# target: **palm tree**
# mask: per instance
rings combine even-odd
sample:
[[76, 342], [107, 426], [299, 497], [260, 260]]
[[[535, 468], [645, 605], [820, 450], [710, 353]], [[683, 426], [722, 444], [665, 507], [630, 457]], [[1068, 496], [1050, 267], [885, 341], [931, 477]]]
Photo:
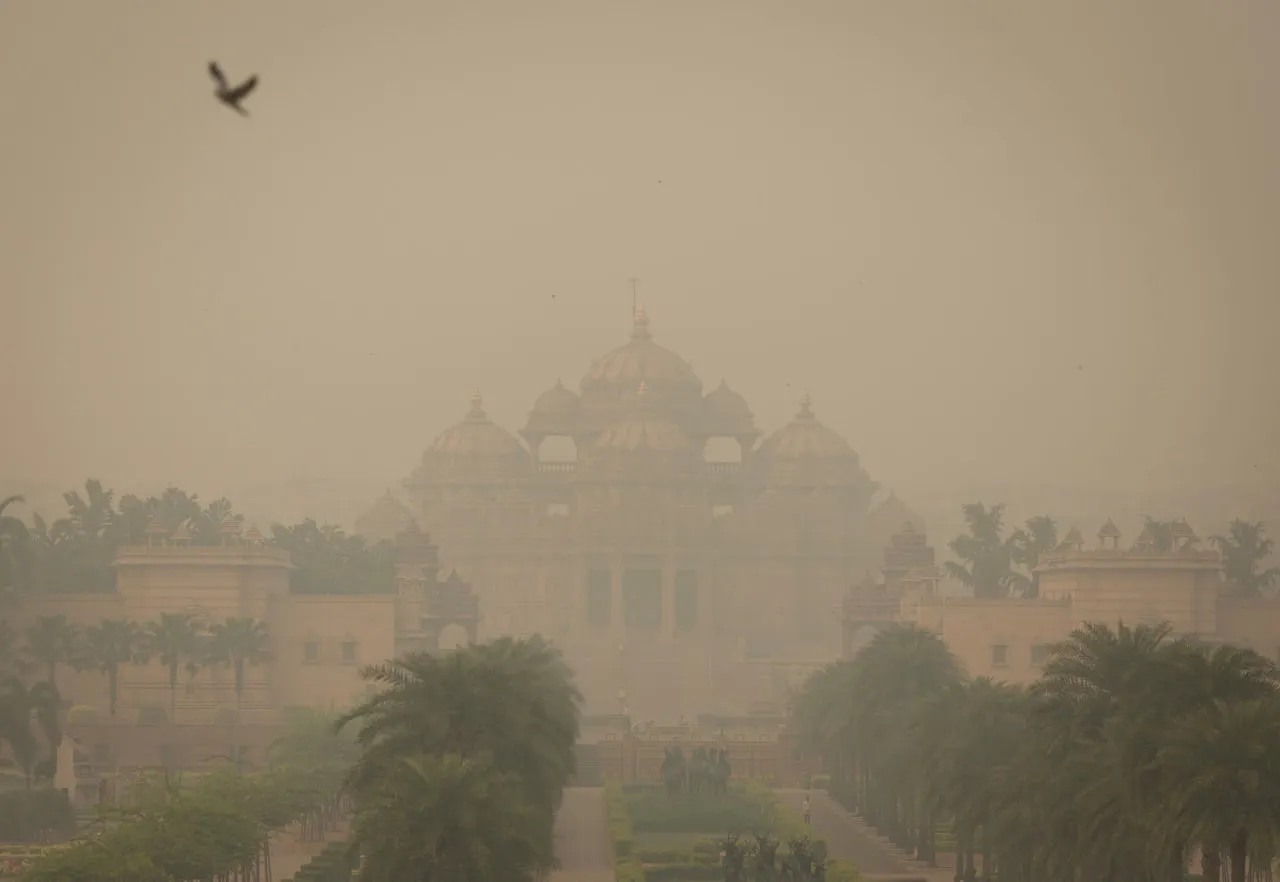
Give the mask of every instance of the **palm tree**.
[[946, 561], [945, 566], [947, 573], [972, 590], [975, 597], [984, 598], [1007, 597], [1017, 582], [1017, 575], [1012, 567], [1015, 551], [1014, 539], [1002, 537], [1004, 505], [999, 504], [988, 507], [981, 503], [964, 505], [962, 510], [969, 532], [954, 539], [948, 546], [960, 561]]
[[1227, 535], [1214, 535], [1209, 540], [1222, 553], [1225, 578], [1229, 587], [1243, 597], [1260, 597], [1280, 579], [1280, 567], [1273, 567], [1260, 571], [1259, 567], [1274, 551], [1274, 541], [1266, 536], [1263, 522], [1250, 523], [1236, 518], [1230, 523]]
[[366, 670], [363, 676], [384, 688], [337, 721], [338, 729], [359, 720], [357, 740], [364, 752], [351, 777], [350, 787], [357, 795], [376, 787], [386, 768], [400, 759], [425, 752], [436, 755], [457, 754], [467, 760], [487, 753], [500, 773], [518, 776], [527, 803], [539, 809], [547, 838], [564, 787], [573, 772], [581, 697], [559, 652], [538, 637], [519, 640], [505, 637], [491, 643], [469, 646], [442, 657], [419, 652]]
[[1216, 882], [1220, 877], [1222, 852], [1228, 854], [1231, 882], [1246, 882], [1248, 864], [1252, 861], [1256, 873], [1269, 871], [1275, 842], [1280, 833], [1280, 759], [1274, 746], [1280, 742], [1280, 704], [1273, 700], [1230, 702], [1218, 700], [1182, 719], [1168, 735], [1157, 759], [1157, 766], [1166, 779], [1168, 799], [1162, 806], [1163, 825], [1194, 841], [1203, 842], [1203, 874], [1206, 882]]
[[20, 495], [14, 495], [0, 500], [0, 599], [28, 585], [30, 580], [30, 540], [28, 528], [20, 519], [4, 513], [10, 505], [23, 503], [25, 498]]
[[189, 613], [162, 613], [159, 619], [146, 624], [143, 639], [144, 652], [150, 658], [154, 658], [167, 667], [170, 693], [170, 726], [176, 722], [176, 699], [179, 669], [184, 666], [193, 675], [199, 666], [200, 654], [199, 638], [203, 630]]
[[23, 768], [29, 789], [38, 765], [39, 749], [31, 724], [33, 715], [49, 747], [49, 767], [56, 765], [57, 749], [61, 741], [58, 714], [61, 698], [55, 686], [46, 682], [37, 683], [28, 688], [18, 679], [10, 678], [0, 683], [0, 739], [8, 743], [16, 761]]
[[459, 882], [485, 882], [492, 879], [531, 880], [553, 867], [551, 843], [536, 809], [523, 801], [518, 777], [502, 773], [488, 754], [465, 757], [455, 753], [436, 755], [421, 753], [395, 760], [383, 769], [374, 787], [363, 794], [353, 826], [351, 848], [365, 857], [360, 877], [368, 880], [449, 879]]
[[83, 644], [83, 659], [88, 666], [95, 668], [108, 678], [109, 692], [109, 715], [114, 719], [117, 710], [119, 669], [122, 664], [141, 664], [146, 662], [144, 635], [138, 624], [130, 620], [103, 620], [100, 624], [86, 628]]
[[215, 624], [211, 630], [213, 639], [210, 660], [213, 664], [228, 664], [234, 672], [234, 686], [236, 701], [234, 734], [233, 738], [237, 769], [240, 768], [240, 754], [239, 729], [246, 668], [264, 663], [269, 657], [269, 638], [265, 624], [252, 618], [229, 618], [223, 623]]
[[24, 651], [32, 663], [43, 666], [46, 673], [45, 680], [56, 689], [56, 671], [59, 664], [77, 665], [80, 659], [79, 642], [80, 633], [78, 628], [71, 624], [63, 614], [40, 616], [25, 630], [26, 642]]

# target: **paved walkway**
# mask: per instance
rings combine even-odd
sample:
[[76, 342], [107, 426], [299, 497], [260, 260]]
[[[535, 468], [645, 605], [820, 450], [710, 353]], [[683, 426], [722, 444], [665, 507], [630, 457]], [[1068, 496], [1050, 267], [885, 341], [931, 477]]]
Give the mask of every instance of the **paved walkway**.
[[556, 854], [561, 867], [550, 875], [551, 882], [614, 882], [615, 877], [605, 813], [603, 787], [571, 787], [566, 789], [555, 824]]
[[300, 840], [298, 829], [295, 824], [271, 836], [271, 867], [273, 880], [290, 880], [299, 870], [332, 841], [344, 839], [348, 833], [347, 823], [340, 824], [338, 830], [327, 832], [324, 842], [304, 842]]
[[[811, 824], [815, 835], [825, 840], [829, 857], [853, 863], [864, 878], [872, 879], [879, 878], [917, 879], [936, 878], [933, 873], [888, 848], [865, 824], [853, 817], [823, 790], [809, 791], [811, 806]], [[778, 795], [798, 813], [802, 810], [802, 803], [806, 791], [798, 789], [779, 789]]]

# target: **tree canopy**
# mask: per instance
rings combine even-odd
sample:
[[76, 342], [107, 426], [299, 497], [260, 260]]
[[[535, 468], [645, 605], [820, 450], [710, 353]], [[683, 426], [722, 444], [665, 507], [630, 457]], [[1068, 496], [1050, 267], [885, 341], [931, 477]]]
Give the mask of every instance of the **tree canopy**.
[[[173, 486], [157, 496], [124, 495], [117, 501], [115, 492], [90, 478], [82, 489], [65, 493], [66, 514], [50, 522], [37, 513], [30, 513], [30, 527], [16, 515], [25, 504], [21, 495], [0, 499], [0, 598], [23, 593], [85, 593], [114, 591], [115, 576], [112, 564], [120, 547], [146, 544], [148, 527], [156, 520], [170, 533], [185, 524], [194, 546], [216, 546], [223, 540], [219, 529], [228, 518], [243, 522], [230, 501], [222, 497], [205, 504], [199, 496]], [[368, 544], [363, 537], [345, 534], [340, 528], [306, 519], [295, 525], [272, 524], [270, 542], [291, 552], [296, 569], [291, 575], [293, 590], [307, 593], [389, 593], [395, 590], [394, 558], [390, 543]]]
[[830, 665], [809, 679], [797, 702], [796, 715], [806, 745], [824, 757], [832, 771], [835, 794], [897, 842], [927, 861], [936, 861], [944, 833], [954, 840], [957, 880], [1000, 877], [1001, 882], [1072, 882], [1078, 880], [1161, 882], [1181, 878], [1192, 852], [1201, 854], [1204, 882], [1218, 882], [1225, 867], [1233, 882], [1244, 882], [1248, 872], [1266, 873], [1280, 843], [1280, 759], [1273, 746], [1280, 735], [1280, 681], [1274, 663], [1252, 651], [1172, 637], [1167, 626], [1110, 627], [1090, 624], [1053, 649], [1040, 679], [1028, 689], [963, 676], [939, 638], [910, 626], [895, 627], [879, 635], [852, 660]]

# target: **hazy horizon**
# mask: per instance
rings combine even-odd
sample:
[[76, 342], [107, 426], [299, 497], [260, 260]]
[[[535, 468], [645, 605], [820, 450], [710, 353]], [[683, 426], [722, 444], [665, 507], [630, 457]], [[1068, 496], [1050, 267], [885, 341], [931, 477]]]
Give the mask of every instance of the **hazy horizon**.
[[[1139, 493], [1205, 486], [1280, 486], [1280, 417], [1274, 413], [1280, 212], [1280, 114], [1271, 85], [1280, 71], [1280, 5], [1143, 0], [1042, 5], [819, 2], [595, 3], [375, 2], [188, 3], [15, 0], [0, 6], [0, 232], [0, 388], [8, 405], [0, 446], [0, 474], [70, 488], [97, 476], [122, 493], [176, 484], [207, 496], [302, 475], [396, 489], [436, 434], [461, 419], [476, 388], [493, 420], [515, 432], [538, 394], [560, 378], [573, 389], [592, 360], [627, 339], [632, 276], [661, 343], [693, 362], [708, 392], [723, 378], [746, 397], [766, 434], [784, 425], [808, 391], [818, 417], [853, 443], [873, 478], [906, 494], [979, 485], [1070, 485]], [[245, 120], [215, 103], [204, 65], [216, 57], [231, 77], [262, 76]]]

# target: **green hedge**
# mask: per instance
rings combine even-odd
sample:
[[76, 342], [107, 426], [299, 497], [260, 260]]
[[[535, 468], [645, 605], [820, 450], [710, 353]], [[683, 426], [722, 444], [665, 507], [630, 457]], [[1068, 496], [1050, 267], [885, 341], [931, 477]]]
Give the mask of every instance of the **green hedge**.
[[737, 782], [732, 782], [727, 794], [719, 797], [708, 794], [682, 794], [672, 797], [659, 785], [635, 785], [625, 788], [626, 806], [635, 832], [696, 833], [721, 835], [728, 830], [747, 831], [764, 828], [770, 821], [768, 810], [771, 803], [761, 801], [756, 793]]
[[634, 838], [633, 829], [624, 793], [621, 784], [615, 779], [607, 779], [604, 786], [606, 818], [613, 843], [615, 856], [618, 860], [631, 855]]

